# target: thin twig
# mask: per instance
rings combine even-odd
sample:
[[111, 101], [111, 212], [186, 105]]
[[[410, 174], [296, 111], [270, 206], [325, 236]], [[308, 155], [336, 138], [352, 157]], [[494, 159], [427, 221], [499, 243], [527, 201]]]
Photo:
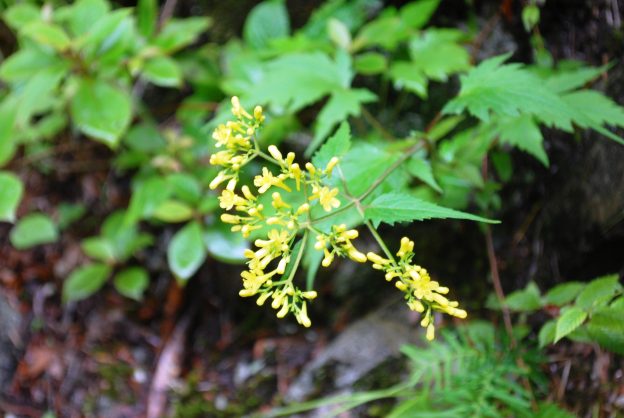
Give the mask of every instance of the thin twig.
[[158, 25], [159, 30], [165, 25], [168, 20], [172, 17], [178, 2], [178, 0], [167, 0], [163, 6], [159, 20]]
[[388, 131], [387, 131], [383, 125], [364, 107], [362, 107], [361, 110], [362, 115], [370, 125], [382, 135], [385, 139], [392, 140], [397, 139]]

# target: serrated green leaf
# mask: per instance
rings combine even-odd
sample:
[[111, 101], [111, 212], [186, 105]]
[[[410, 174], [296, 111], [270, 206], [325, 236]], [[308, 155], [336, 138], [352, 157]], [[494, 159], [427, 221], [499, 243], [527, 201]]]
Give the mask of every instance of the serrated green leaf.
[[121, 135], [125, 132], [130, 122], [132, 114], [132, 108], [129, 94], [121, 91], [100, 80], [81, 79], [78, 84], [78, 88], [71, 102], [71, 115], [76, 126], [87, 135], [105, 143], [111, 147], [115, 147], [118, 143]]
[[347, 122], [342, 122], [338, 129], [323, 145], [314, 155], [312, 162], [316, 167], [324, 168], [333, 157], [337, 157], [339, 158], [345, 155], [349, 150], [351, 146], [351, 140], [350, 127]]
[[110, 275], [111, 271], [110, 267], [104, 264], [89, 264], [74, 270], [63, 284], [63, 300], [65, 303], [84, 299], [90, 296], [99, 290], [104, 284]]
[[58, 239], [58, 229], [49, 216], [41, 213], [32, 213], [21, 218], [13, 228], [10, 233], [10, 240], [13, 246], [17, 249], [26, 249], [37, 245], [46, 244], [54, 242]]
[[144, 78], [156, 85], [164, 87], [179, 87], [182, 83], [182, 72], [176, 61], [169, 57], [162, 56], [160, 57], [155, 57], [146, 61], [141, 73]]
[[165, 222], [172, 223], [179, 223], [191, 219], [194, 213], [192, 208], [186, 204], [175, 200], [165, 200], [155, 209], [152, 215], [155, 219]]
[[243, 37], [246, 43], [253, 48], [258, 49], [263, 48], [268, 46], [271, 40], [288, 36], [290, 32], [290, 22], [287, 10], [283, 1], [279, 0], [265, 1], [254, 7], [250, 12], [245, 22], [243, 29]]
[[521, 115], [521, 116], [510, 118], [500, 118], [498, 122], [499, 133], [501, 142], [512, 145], [523, 151], [532, 155], [546, 166], [550, 164], [543, 145], [543, 137], [539, 128], [531, 115]]
[[427, 96], [428, 81], [426, 76], [414, 62], [402, 61], [395, 61], [391, 66], [388, 74], [393, 83], [395, 88], [400, 90], [403, 89], [413, 92], [422, 98], [426, 98]]
[[189, 45], [203, 32], [209, 28], [211, 24], [211, 19], [204, 17], [192, 17], [183, 19], [170, 19], [158, 34], [154, 40], [154, 44], [160, 48], [164, 52], [169, 54]]
[[620, 308], [614, 308], [610, 307], [601, 309], [593, 314], [590, 320], [587, 324], [587, 329], [590, 336], [602, 346], [608, 350], [619, 354], [624, 355], [624, 309]]
[[181, 284], [185, 284], [196, 272], [203, 263], [206, 257], [206, 249], [203, 241], [202, 232], [202, 228], [198, 222], [192, 221], [179, 230], [170, 241], [167, 252], [167, 256], [169, 267]]
[[545, 84], [547, 88], [556, 93], [564, 93], [584, 86], [588, 82], [598, 77], [608, 69], [608, 66], [603, 66], [601, 67], [595, 67], [582, 68], [571, 71], [558, 72], [546, 79]]
[[624, 140], [606, 129], [605, 125], [624, 127], [624, 108], [620, 106], [612, 100], [601, 93], [593, 90], [582, 90], [567, 94], [562, 97], [565, 103], [571, 107], [576, 112], [575, 123], [584, 128], [591, 128], [624, 146]]
[[91, 237], [82, 241], [81, 247], [86, 255], [99, 261], [107, 263], [112, 263], [116, 261], [116, 252], [112, 242], [104, 237]]
[[585, 283], [577, 282], [568, 282], [556, 286], [551, 289], [546, 293], [544, 297], [545, 303], [557, 306], [562, 306], [573, 301], [585, 286]]
[[562, 312], [561, 316], [557, 319], [556, 323], [555, 336], [554, 342], [557, 342], [569, 334], [580, 326], [584, 322], [588, 315], [587, 312], [578, 307], [574, 306], [569, 308]]
[[542, 348], [554, 342], [556, 333], [556, 320], [550, 320], [544, 324], [540, 330], [538, 335], [538, 339], [539, 347]]
[[47, 45], [59, 51], [63, 51], [69, 47], [70, 43], [70, 39], [60, 26], [58, 26], [51, 23], [40, 21], [33, 21], [26, 25], [21, 31], [22, 34], [29, 37], [42, 45]]
[[373, 93], [366, 89], [347, 89], [334, 92], [317, 117], [315, 128], [315, 135], [306, 152], [309, 154], [314, 151], [338, 123], [345, 120], [350, 116], [359, 116], [361, 112], [361, 106], [365, 103], [376, 101], [376, 97]]
[[406, 168], [411, 175], [422, 181], [438, 192], [442, 193], [442, 190], [434, 177], [433, 172], [431, 165], [428, 161], [421, 157], [417, 156], [414, 156], [408, 160], [406, 164]]
[[386, 57], [380, 53], [374, 52], [367, 52], [356, 56], [354, 62], [354, 68], [357, 73], [365, 75], [371, 75], [378, 74], [384, 72], [387, 68], [388, 63]]
[[24, 189], [23, 185], [20, 179], [12, 173], [6, 172], [0, 172], [0, 221], [14, 222], [16, 218], [16, 210], [21, 200]]
[[616, 273], [612, 275], [604, 276], [593, 280], [579, 293], [576, 299], [576, 305], [581, 308], [586, 309], [606, 304], [618, 291], [621, 291], [622, 287], [619, 282], [619, 277]]
[[118, 292], [129, 298], [137, 300], [141, 300], [144, 292], [149, 284], [149, 277], [147, 272], [144, 268], [138, 267], [131, 267], [123, 270], [116, 274], [113, 283]]
[[419, 36], [412, 38], [409, 44], [410, 55], [415, 66], [424, 74], [429, 78], [441, 81], [446, 81], [449, 75], [466, 70], [470, 67], [470, 56], [466, 49], [458, 43], [463, 35], [461, 32], [453, 29], [430, 29], [425, 31]]
[[436, 205], [402, 193], [391, 192], [380, 196], [373, 200], [365, 209], [365, 215], [376, 227], [382, 222], [392, 225], [396, 222], [406, 222], [418, 220], [433, 219], [445, 219], [449, 218], [470, 220], [489, 223], [498, 223], [498, 221], [492, 220]]
[[457, 114], [466, 110], [471, 114], [484, 121], [489, 121], [492, 113], [501, 116], [517, 117], [521, 114], [531, 114], [546, 124], [568, 131], [572, 130], [572, 121], [576, 115], [575, 111], [557, 95], [545, 87], [542, 81], [519, 64], [502, 64], [509, 56], [504, 55], [488, 59], [469, 71], [466, 75], [461, 77], [461, 87], [459, 95], [448, 103], [443, 109], [443, 113]]

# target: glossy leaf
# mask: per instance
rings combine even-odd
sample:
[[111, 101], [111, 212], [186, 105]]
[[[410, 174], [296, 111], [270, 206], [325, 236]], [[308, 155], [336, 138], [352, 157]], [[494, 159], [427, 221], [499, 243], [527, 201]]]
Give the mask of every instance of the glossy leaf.
[[159, 86], [166, 87], [179, 87], [182, 83], [182, 73], [180, 68], [176, 62], [172, 58], [166, 57], [156, 57], [146, 61], [142, 71], [142, 76], [149, 81]]
[[204, 261], [206, 256], [206, 250], [203, 240], [201, 227], [199, 223], [194, 221], [188, 223], [174, 235], [169, 244], [167, 252], [167, 256], [169, 267], [175, 275], [179, 282], [184, 283], [195, 274]]
[[132, 299], [141, 300], [144, 292], [149, 284], [149, 277], [147, 272], [144, 268], [138, 267], [130, 267], [119, 272], [115, 276], [113, 283], [118, 292], [127, 297]]
[[587, 312], [576, 306], [565, 310], [557, 320], [556, 325], [554, 342], [557, 342], [572, 332], [577, 328], [584, 322], [587, 317]]
[[21, 218], [13, 228], [10, 234], [10, 239], [13, 246], [18, 249], [26, 249], [38, 245], [55, 242], [58, 238], [58, 234], [57, 227], [47, 215], [39, 213], [32, 213]]
[[84, 299], [92, 295], [100, 289], [105, 283], [111, 273], [111, 268], [104, 264], [90, 264], [81, 267], [73, 271], [64, 283], [63, 288], [63, 300], [65, 303]]

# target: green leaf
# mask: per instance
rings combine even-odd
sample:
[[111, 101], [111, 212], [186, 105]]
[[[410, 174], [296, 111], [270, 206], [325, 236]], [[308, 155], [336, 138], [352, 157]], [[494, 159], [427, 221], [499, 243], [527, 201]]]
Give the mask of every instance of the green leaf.
[[54, 24], [41, 21], [33, 21], [27, 25], [22, 29], [21, 33], [31, 38], [41, 44], [49, 46], [59, 51], [63, 51], [68, 48], [70, 44], [70, 40], [69, 38], [62, 28]]
[[81, 218], [86, 212], [86, 206], [82, 204], [78, 203], [74, 204], [68, 203], [62, 203], [57, 207], [58, 219], [58, 226], [60, 230], [63, 230], [70, 226], [73, 223]]
[[550, 320], [543, 325], [539, 332], [538, 337], [539, 347], [542, 348], [554, 342], [556, 333], [556, 320]]
[[414, 156], [408, 160], [406, 164], [406, 168], [410, 174], [423, 182], [438, 192], [442, 193], [442, 190], [435, 179], [431, 165], [427, 160], [422, 157]]
[[162, 51], [169, 54], [191, 44], [199, 35], [210, 27], [211, 20], [204, 17], [192, 17], [183, 19], [170, 19], [154, 40], [154, 44], [162, 49]]
[[[14, 133], [17, 114], [16, 106], [13, 106], [11, 102], [7, 100], [0, 103], [0, 168], [12, 159], [16, 151], [17, 146]], [[2, 188], [0, 185], [0, 195], [2, 192]]]
[[22, 197], [24, 190], [23, 184], [19, 178], [13, 174], [8, 172], [0, 172], [0, 221], [14, 222], [16, 218], [16, 211]]
[[534, 4], [529, 4], [524, 7], [522, 11], [522, 20], [525, 30], [529, 32], [539, 23], [540, 17], [540, 10], [538, 6]]
[[55, 242], [58, 238], [58, 233], [57, 228], [51, 219], [47, 215], [39, 213], [32, 213], [21, 218], [13, 228], [10, 234], [10, 239], [12, 244], [15, 248], [20, 250], [29, 248], [37, 245]]
[[116, 259], [115, 249], [112, 242], [108, 239], [104, 237], [91, 237], [82, 241], [81, 247], [85, 254], [92, 258], [105, 263], [114, 263]]
[[459, 95], [448, 103], [443, 109], [443, 113], [459, 114], [465, 110], [483, 121], [490, 121], [491, 113], [501, 116], [510, 116], [515, 117], [525, 113], [533, 115], [541, 121], [549, 125], [568, 131], [572, 129], [572, 119], [576, 116], [576, 112], [565, 102], [554, 93], [545, 87], [542, 81], [519, 64], [503, 64], [509, 55], [503, 55], [486, 60], [461, 77], [461, 87]]
[[569, 308], [562, 312], [561, 316], [557, 320], [556, 324], [555, 337], [554, 342], [557, 342], [569, 334], [580, 326], [584, 322], [588, 315], [587, 312], [578, 307], [574, 306]]
[[375, 52], [367, 52], [356, 56], [354, 62], [354, 68], [357, 73], [365, 75], [372, 75], [379, 74], [386, 71], [388, 65], [387, 60], [385, 56], [379, 53]]
[[331, 18], [328, 22], [328, 34], [331, 41], [337, 46], [345, 50], [349, 50], [351, 46], [352, 42], [351, 34], [348, 27], [344, 23], [339, 20], [335, 18]]
[[133, 46], [136, 36], [134, 22], [131, 15], [131, 9], [118, 9], [99, 17], [89, 29], [87, 35], [80, 38], [84, 50], [83, 55], [87, 62], [96, 60], [99, 65], [110, 62], [114, 65], [122, 65], [121, 61]]
[[129, 298], [137, 300], [141, 300], [146, 289], [149, 283], [149, 277], [147, 272], [144, 268], [138, 267], [130, 267], [119, 272], [115, 277], [113, 282], [115, 287], [119, 293]]
[[624, 356], [624, 309], [620, 308], [613, 308], [609, 307], [600, 310], [594, 313], [587, 325], [587, 329], [590, 336], [602, 346], [608, 350]]
[[350, 116], [359, 116], [361, 112], [361, 108], [362, 104], [375, 101], [376, 97], [373, 93], [366, 89], [349, 89], [334, 92], [317, 117], [315, 129], [315, 135], [307, 150], [309, 154], [311, 150], [315, 150], [336, 125], [338, 123], [345, 120]]
[[457, 42], [464, 36], [461, 32], [453, 29], [429, 29], [417, 37], [412, 38], [409, 45], [409, 49], [412, 60], [415, 67], [429, 78], [442, 81], [446, 81], [451, 74], [466, 70], [470, 67], [470, 56], [467, 50]]
[[520, 312], [531, 312], [540, 309], [542, 305], [539, 290], [534, 282], [530, 282], [525, 289], [513, 292], [506, 297], [505, 302], [509, 309]]
[[427, 94], [428, 82], [427, 78], [418, 65], [413, 62], [403, 61], [396, 61], [390, 66], [389, 76], [393, 83], [395, 88], [400, 90], [403, 89], [414, 93], [422, 98], [426, 98]]
[[0, 78], [10, 83], [22, 81], [27, 81], [40, 72], [43, 68], [47, 68], [57, 66], [61, 61], [57, 55], [43, 48], [30, 47], [21, 49], [16, 52], [3, 61], [0, 67]]
[[337, 157], [339, 158], [345, 155], [349, 150], [351, 146], [351, 140], [350, 127], [347, 122], [343, 122], [333, 136], [331, 136], [319, 150], [314, 155], [312, 162], [315, 166], [320, 168], [325, 167], [332, 158]]
[[546, 304], [549, 304], [561, 307], [562, 306], [573, 301], [585, 286], [585, 283], [577, 282], [568, 282], [556, 286], [549, 290], [545, 295], [544, 299]]
[[151, 215], [156, 219], [164, 222], [173, 223], [183, 222], [192, 218], [193, 216], [193, 209], [186, 204], [175, 200], [166, 200], [159, 205]]
[[576, 305], [581, 308], [586, 309], [606, 304], [619, 291], [621, 291], [622, 287], [619, 282], [619, 277], [616, 273], [612, 275], [604, 276], [593, 280], [580, 292], [576, 299]]
[[140, 34], [146, 38], [151, 36], [154, 32], [156, 28], [157, 19], [158, 15], [158, 2], [155, 0], [139, 0], [137, 7], [137, 24]]
[[201, 225], [198, 222], [194, 221], [189, 223], [182, 228], [174, 235], [169, 244], [167, 252], [168, 263], [171, 270], [175, 275], [179, 282], [183, 285], [197, 271], [204, 261], [206, 257], [206, 249], [203, 242]]
[[249, 243], [239, 234], [235, 234], [231, 232], [229, 226], [218, 224], [204, 230], [203, 240], [209, 254], [214, 258], [222, 262], [234, 264], [239, 264], [243, 263], [247, 260], [244, 256], [245, 250], [249, 248]]
[[595, 79], [605, 72], [609, 66], [603, 66], [601, 67], [596, 67], [582, 68], [572, 71], [558, 72], [546, 79], [545, 84], [547, 88], [556, 93], [564, 93], [578, 88], [583, 86], [590, 81]]
[[264, 1], [253, 8], [248, 15], [243, 28], [243, 37], [247, 45], [255, 49], [267, 48], [271, 40], [288, 36], [290, 32], [290, 23], [288, 13], [283, 1], [273, 0], [271, 1]]
[[168, 199], [171, 192], [170, 184], [162, 177], [158, 176], [154, 176], [137, 182], [134, 186], [133, 191], [126, 216], [126, 225], [133, 224], [142, 219], [152, 216], [159, 206]]
[[118, 143], [121, 135], [125, 132], [130, 122], [132, 114], [131, 100], [129, 94], [121, 91], [100, 80], [80, 79], [76, 93], [72, 99], [70, 111], [75, 124], [84, 133], [114, 148]]
[[76, 36], [80, 36], [85, 34], [98, 28], [97, 22], [106, 17], [110, 16], [110, 4], [105, 0], [78, 0], [71, 5], [58, 10], [56, 15], [61, 21], [66, 22], [71, 33]]
[[73, 271], [64, 283], [63, 288], [63, 300], [65, 303], [84, 299], [90, 296], [99, 290], [107, 280], [111, 273], [111, 268], [104, 264], [88, 264]]
[[543, 145], [543, 137], [539, 128], [531, 115], [521, 115], [520, 116], [511, 118], [499, 118], [498, 124], [499, 134], [501, 142], [512, 145], [523, 151], [528, 153], [536, 158], [546, 166], [550, 164]]
[[401, 19], [411, 28], [416, 29], [420, 29], [425, 26], [438, 7], [440, 0], [421, 0], [412, 2], [401, 8], [400, 13]]
[[182, 73], [180, 68], [176, 62], [171, 58], [162, 56], [164, 57], [157, 57], [147, 60], [142, 71], [142, 76], [147, 80], [159, 86], [166, 87], [178, 87], [182, 85]]
[[624, 145], [624, 140], [605, 129], [605, 125], [624, 127], [624, 108], [618, 105], [612, 100], [599, 92], [592, 90], [584, 90], [566, 94], [562, 99], [573, 109], [577, 112], [574, 122], [584, 128], [591, 128], [613, 140]]
[[42, 19], [42, 14], [39, 8], [31, 4], [25, 3], [19, 3], [13, 5], [3, 12], [2, 15], [3, 20], [11, 27], [16, 30], [20, 30], [28, 24], [34, 21]]
[[376, 227], [382, 222], [392, 225], [396, 222], [406, 222], [418, 220], [433, 219], [439, 218], [444, 219], [449, 218], [470, 220], [489, 223], [499, 223], [496, 221], [447, 208], [428, 202], [419, 199], [403, 193], [392, 192], [380, 196], [373, 200], [365, 209], [365, 215]]
[[284, 55], [265, 64], [255, 83], [249, 86], [244, 97], [247, 103], [262, 104], [268, 103], [280, 108], [285, 108], [291, 112], [295, 112], [308, 105], [337, 90], [342, 90], [350, 86], [344, 83], [344, 71], [337, 62], [331, 60], [326, 54], [319, 52], [313, 53], [301, 53]]
[[174, 196], [191, 205], [197, 204], [202, 198], [203, 193], [202, 188], [198, 180], [194, 177], [188, 174], [182, 173], [175, 173], [167, 176], [166, 180]]
[[395, 50], [399, 44], [408, 38], [410, 34], [410, 29], [402, 19], [394, 13], [386, 13], [369, 22], [363, 26], [354, 40], [354, 44], [361, 48], [377, 45], [381, 46], [383, 49], [391, 51]]

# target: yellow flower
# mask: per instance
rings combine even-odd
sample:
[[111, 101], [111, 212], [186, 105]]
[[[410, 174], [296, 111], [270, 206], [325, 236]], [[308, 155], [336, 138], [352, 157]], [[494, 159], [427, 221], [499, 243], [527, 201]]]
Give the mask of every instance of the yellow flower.
[[332, 189], [326, 186], [320, 187], [315, 184], [312, 187], [312, 193], [308, 200], [312, 201], [318, 199], [324, 210], [328, 212], [332, 210], [332, 208], [338, 208], [340, 205], [340, 201], [336, 197], [340, 191], [336, 188]]
[[247, 205], [249, 202], [245, 199], [232, 191], [225, 188], [222, 192], [220, 197], [218, 198], [220, 202], [220, 207], [226, 210], [230, 210], [235, 206]]
[[275, 186], [279, 187], [289, 192], [292, 190], [283, 182], [285, 179], [284, 175], [275, 176], [269, 171], [267, 167], [263, 167], [261, 175], [257, 175], [254, 179], [254, 185], [258, 188], [258, 192], [261, 194], [265, 193], [270, 187]]

